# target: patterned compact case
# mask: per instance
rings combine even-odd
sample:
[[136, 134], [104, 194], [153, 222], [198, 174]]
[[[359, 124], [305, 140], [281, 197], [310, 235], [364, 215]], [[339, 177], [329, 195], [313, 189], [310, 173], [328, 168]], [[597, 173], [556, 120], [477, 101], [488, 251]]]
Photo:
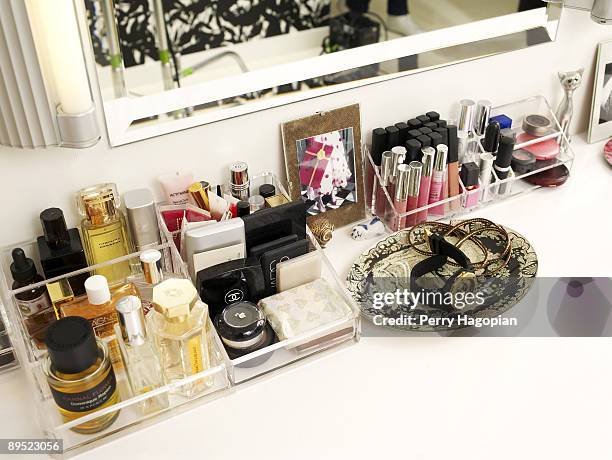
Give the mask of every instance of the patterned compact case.
[[310, 331], [317, 328], [352, 316], [352, 310], [343, 298], [322, 278], [317, 280], [260, 300], [259, 305], [264, 311], [269, 322], [280, 340], [288, 339]]

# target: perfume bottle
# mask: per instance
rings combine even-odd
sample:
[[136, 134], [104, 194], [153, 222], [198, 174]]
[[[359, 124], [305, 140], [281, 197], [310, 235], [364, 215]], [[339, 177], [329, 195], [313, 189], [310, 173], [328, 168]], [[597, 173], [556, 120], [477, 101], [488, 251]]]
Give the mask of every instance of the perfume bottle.
[[[155, 351], [154, 346], [147, 333], [142, 302], [137, 296], [127, 296], [118, 300], [116, 307], [119, 319], [119, 324], [115, 325], [115, 332], [127, 374], [130, 387], [133, 395], [137, 396], [159, 388], [163, 385], [163, 378], [159, 359]], [[164, 393], [139, 402], [139, 407], [143, 414], [151, 414], [163, 410], [169, 406], [168, 394]]]
[[[37, 238], [37, 243], [42, 269], [47, 279], [53, 278], [88, 267], [78, 230], [74, 228], [68, 229], [65, 220], [63, 212], [60, 208], [48, 208], [41, 212], [40, 217], [44, 235]], [[89, 277], [89, 273], [84, 273], [70, 278], [69, 282], [73, 293], [78, 296], [85, 294], [84, 282]]]
[[[18, 308], [28, 333], [35, 343], [38, 348], [44, 349], [44, 339], [47, 329], [56, 319], [48, 293], [44, 286], [27, 290], [15, 295]], [[20, 248], [15, 248], [12, 252], [12, 257], [13, 261], [10, 266], [10, 271], [13, 278], [12, 289], [17, 290], [44, 281], [44, 279], [37, 271], [34, 262], [31, 258], [26, 257], [25, 252]]]
[[[134, 284], [140, 294], [140, 298], [144, 300], [149, 304], [153, 301], [153, 288], [164, 280], [165, 276], [161, 268], [162, 255], [160, 251], [153, 249], [144, 251], [140, 255], [140, 264], [139, 273], [129, 276], [128, 281]], [[175, 278], [180, 276], [171, 275]]]
[[110, 354], [113, 364], [121, 365], [121, 358], [117, 342], [114, 338], [114, 327], [118, 320], [115, 304], [120, 298], [130, 295], [139, 295], [136, 287], [131, 283], [117, 285], [110, 289], [106, 278], [101, 275], [95, 275], [88, 278], [85, 283], [87, 295], [76, 299], [60, 306], [60, 316], [65, 317], [79, 316], [89, 321], [97, 337], [110, 342]]
[[[86, 254], [90, 265], [95, 265], [128, 255], [130, 251], [130, 243], [125, 218], [119, 208], [119, 197], [115, 185], [107, 183], [80, 190], [77, 195], [77, 205], [80, 213], [83, 217], [81, 227]], [[125, 261], [97, 269], [95, 273], [106, 277], [111, 285], [123, 282], [130, 273], [129, 261]]]
[[[117, 404], [120, 400], [113, 368], [111, 362], [107, 345], [103, 342], [96, 339], [92, 328], [88, 321], [79, 317], [62, 318], [49, 327], [45, 341], [48, 352], [44, 365], [44, 371], [55, 402], [65, 422], [69, 422], [88, 414]], [[98, 432], [110, 426], [120, 414], [118, 410], [70, 428], [75, 432], [88, 434]]]
[[[201, 372], [210, 367], [210, 362], [206, 330], [206, 324], [208, 316], [208, 307], [197, 298], [197, 292], [191, 281], [184, 279], [167, 279], [153, 288], [154, 310], [150, 311], [147, 318], [155, 335], [156, 344], [161, 358], [162, 369], [166, 383], [172, 383]], [[206, 389], [212, 382], [207, 379], [203, 379], [179, 387], [178, 392], [187, 397], [191, 397]]]

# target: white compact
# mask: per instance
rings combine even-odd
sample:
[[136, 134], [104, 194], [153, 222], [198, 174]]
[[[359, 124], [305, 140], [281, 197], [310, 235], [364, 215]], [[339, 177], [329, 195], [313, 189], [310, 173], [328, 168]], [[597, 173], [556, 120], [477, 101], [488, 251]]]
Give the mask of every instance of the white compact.
[[278, 293], [286, 291], [302, 285], [310, 283], [321, 278], [322, 268], [322, 257], [318, 250], [303, 255], [277, 264], [276, 268], [277, 290]]

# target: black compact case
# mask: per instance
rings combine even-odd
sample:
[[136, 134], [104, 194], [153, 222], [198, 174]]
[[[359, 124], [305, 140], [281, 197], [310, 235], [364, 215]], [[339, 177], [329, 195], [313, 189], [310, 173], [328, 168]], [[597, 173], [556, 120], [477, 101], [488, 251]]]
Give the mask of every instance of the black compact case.
[[276, 276], [276, 270], [277, 264], [308, 253], [309, 245], [309, 240], [303, 239], [296, 242], [279, 247], [268, 251], [263, 254], [260, 259], [264, 277], [266, 284], [266, 295], [269, 296], [276, 294], [277, 289]]
[[244, 259], [239, 259], [219, 264], [205, 269], [198, 272], [196, 281], [200, 299], [208, 305], [211, 319], [221, 313], [226, 306], [241, 301], [248, 301], [256, 304], [266, 293], [266, 285], [260, 261], [255, 256]]
[[295, 201], [272, 208], [266, 208], [249, 215], [242, 217], [244, 222], [247, 253], [255, 246], [261, 245], [285, 237], [296, 234], [298, 240], [306, 239], [306, 225], [307, 211], [311, 204], [301, 201]]

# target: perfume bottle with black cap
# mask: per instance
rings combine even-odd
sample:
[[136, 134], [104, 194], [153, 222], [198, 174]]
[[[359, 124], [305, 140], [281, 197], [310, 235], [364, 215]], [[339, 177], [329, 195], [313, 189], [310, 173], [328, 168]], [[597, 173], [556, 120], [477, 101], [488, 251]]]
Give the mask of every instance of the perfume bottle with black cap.
[[[86, 257], [77, 228], [68, 229], [62, 209], [57, 208], [47, 208], [39, 214], [44, 234], [36, 239], [42, 267], [46, 279], [54, 278], [87, 267]], [[87, 272], [67, 279], [75, 296], [79, 296], [85, 293], [84, 282], [90, 276]]]

